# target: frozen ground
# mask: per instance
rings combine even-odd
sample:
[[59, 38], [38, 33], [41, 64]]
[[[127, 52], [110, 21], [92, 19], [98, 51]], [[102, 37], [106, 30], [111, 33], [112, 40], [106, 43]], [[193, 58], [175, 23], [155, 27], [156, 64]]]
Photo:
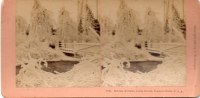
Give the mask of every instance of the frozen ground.
[[[116, 86], [183, 86], [185, 83], [185, 75], [186, 77], [185, 68], [185, 52], [184, 47], [179, 47], [166, 51], [166, 56], [163, 60], [163, 63], [158, 65], [157, 68], [149, 72], [145, 73], [139, 72], [141, 71], [133, 72], [125, 70], [124, 69], [124, 65], [121, 64], [126, 60], [111, 58], [105, 58], [100, 60], [98, 56], [88, 57], [82, 58], [81, 62], [75, 65], [71, 70], [64, 73], [54, 72], [58, 74], [52, 74], [54, 73], [47, 72], [41, 69], [41, 65], [36, 62], [38, 61], [30, 60], [30, 64], [21, 66], [24, 68], [22, 68], [17, 76], [17, 86], [20, 87], [83, 87]], [[102, 71], [100, 65], [103, 65], [104, 69]]]
[[185, 56], [185, 52], [183, 47], [178, 47], [180, 48], [173, 49], [169, 51], [166, 52], [167, 57], [165, 58], [164, 59], [162, 64], [158, 65], [158, 67], [154, 70], [147, 73], [138, 72], [134, 73], [129, 71], [121, 70], [123, 69], [111, 68], [114, 70], [110, 70], [104, 77], [105, 77], [104, 83], [105, 82], [103, 86], [184, 86], [185, 84], [185, 75], [186, 77], [185, 68], [186, 68], [185, 63], [186, 61]]

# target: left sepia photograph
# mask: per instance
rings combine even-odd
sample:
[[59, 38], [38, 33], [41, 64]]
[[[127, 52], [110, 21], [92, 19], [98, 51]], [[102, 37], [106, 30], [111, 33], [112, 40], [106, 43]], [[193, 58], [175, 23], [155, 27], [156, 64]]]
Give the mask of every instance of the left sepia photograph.
[[96, 87], [100, 86], [101, 82], [101, 67], [97, 63], [99, 59], [91, 59], [95, 56], [99, 56], [100, 49], [99, 46], [99, 31], [100, 27], [97, 18], [97, 0], [17, 0], [16, 3], [16, 54], [16, 83], [17, 87]]

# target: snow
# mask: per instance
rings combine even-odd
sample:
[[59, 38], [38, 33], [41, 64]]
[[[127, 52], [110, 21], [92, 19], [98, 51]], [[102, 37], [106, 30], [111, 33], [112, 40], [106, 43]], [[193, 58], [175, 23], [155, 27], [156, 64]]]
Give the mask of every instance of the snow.
[[[159, 21], [157, 17], [155, 12], [151, 10], [153, 9], [150, 8], [148, 9], [147, 10], [145, 18], [145, 26], [144, 30], [145, 34], [144, 34], [146, 41], [149, 40], [147, 41], [155, 43], [159, 42], [162, 42], [163, 40], [164, 34], [161, 22]], [[155, 36], [150, 36], [153, 35]]]
[[118, 16], [117, 20], [116, 35], [116, 39], [123, 41], [128, 41], [126, 42], [134, 41], [137, 35], [138, 26], [140, 21], [139, 21], [137, 12], [134, 10], [129, 8], [126, 4], [124, 0], [121, 0], [120, 6], [119, 6], [117, 14]]
[[140, 73], [140, 72], [133, 74], [129, 72], [127, 75], [130, 76], [130, 83], [132, 83], [128, 86], [184, 86], [186, 78], [185, 79], [186, 71], [186, 64], [185, 57], [184, 53], [185, 51], [183, 47], [181, 47], [181, 48], [173, 50], [168, 53], [169, 56], [168, 57], [164, 59], [162, 64], [158, 65], [158, 68], [153, 71], [152, 71], [148, 73]]
[[[158, 65], [158, 66], [155, 70], [145, 73], [139, 72], [139, 71], [135, 73], [125, 70], [124, 67], [129, 67], [129, 60], [125, 58], [117, 58], [114, 53], [110, 53], [110, 55], [108, 56], [103, 56], [103, 57], [98, 55], [92, 56], [87, 56], [81, 59], [80, 63], [76, 64], [70, 71], [64, 73], [60, 73], [54, 74], [41, 70], [41, 65], [37, 64], [37, 60], [31, 59], [28, 64], [29, 65], [23, 65], [22, 68], [17, 76], [17, 86], [20, 87], [76, 87], [83, 87], [106, 86], [183, 86], [185, 83], [185, 58], [184, 51], [185, 53], [184, 47], [180, 47], [177, 49], [175, 49], [167, 51], [167, 57], [165, 58], [164, 59], [162, 64]], [[123, 62], [127, 62], [127, 66], [123, 65]], [[104, 68], [102, 71], [101, 68], [101, 64]]]
[[114, 60], [109, 62], [112, 67], [107, 69], [109, 71], [103, 76], [105, 76], [103, 86], [184, 86], [185, 84], [186, 66], [185, 58], [185, 51], [183, 47], [180, 47], [180, 48], [172, 50], [171, 50], [167, 53], [168, 57], [164, 58], [163, 63], [159, 65], [158, 66], [156, 69], [147, 73], [138, 72], [134, 73], [129, 71], [123, 70], [125, 69], [115, 67], [115, 66], [120, 64], [121, 63]]
[[[63, 7], [60, 11], [59, 19], [58, 24], [59, 22], [58, 31], [56, 32], [56, 36], [57, 35], [59, 40], [64, 42], [67, 43], [71, 42], [78, 41], [78, 31], [76, 27], [77, 27], [75, 23], [72, 19], [73, 18], [69, 17], [69, 12], [64, 8]], [[69, 33], [66, 33], [67, 32]]]
[[99, 86], [101, 81], [100, 80], [101, 67], [95, 63], [91, 62], [87, 60], [84, 60], [80, 63], [76, 65], [75, 65], [73, 69], [65, 73], [61, 73], [55, 74], [43, 71], [41, 68], [42, 65], [38, 64], [36, 60], [33, 59], [29, 61], [28, 65], [23, 65], [22, 68], [17, 76], [17, 86], [20, 87], [75, 87], [90, 87]]
[[[156, 14], [151, 8], [147, 9], [145, 19], [144, 27], [141, 27], [141, 22], [138, 17], [138, 12], [128, 7], [124, 0], [120, 0], [120, 5], [118, 8], [116, 25], [109, 17], [102, 16], [99, 20], [95, 18], [90, 6], [85, 2], [79, 2], [81, 9], [79, 16], [78, 22], [73, 21], [69, 14], [70, 14], [64, 7], [59, 11], [58, 23], [51, 17], [51, 11], [50, 11], [42, 6], [39, 1], [35, 0], [31, 15], [31, 24], [26, 24], [26, 20], [19, 16], [16, 17], [16, 54], [17, 66], [21, 65], [22, 68], [17, 75], [17, 87], [84, 87], [119, 86], [181, 86], [185, 85], [186, 68], [185, 59], [185, 45], [179, 45], [175, 43], [184, 44], [185, 40], [181, 32], [180, 27], [183, 24], [180, 24], [181, 19], [175, 9], [173, 9], [174, 21], [173, 23], [170, 19], [168, 25], [170, 30], [166, 35], [163, 27]], [[41, 68], [48, 67], [48, 61], [79, 61], [79, 63], [74, 65], [72, 69], [66, 72], [61, 73], [56, 71], [53, 73], [45, 71]], [[135, 72], [132, 72], [125, 69], [135, 65], [131, 65], [129, 61], [162, 61], [162, 63], [155, 69], [145, 73], [139, 71]], [[57, 46], [60, 41], [67, 46], [63, 48], [73, 48], [81, 57], [77, 58], [64, 55], [63, 50]], [[165, 57], [162, 58], [153, 56], [149, 54], [148, 49], [152, 49], [164, 53]], [[49, 45], [54, 45], [56, 48], [50, 48]], [[148, 42], [148, 47], [145, 47], [145, 42]], [[134, 47], [139, 44], [140, 48]], [[56, 28], [54, 24], [59, 24]], [[95, 43], [94, 46], [90, 44]], [[100, 31], [100, 37], [98, 34]], [[79, 0], [82, 1], [86, 0]]]

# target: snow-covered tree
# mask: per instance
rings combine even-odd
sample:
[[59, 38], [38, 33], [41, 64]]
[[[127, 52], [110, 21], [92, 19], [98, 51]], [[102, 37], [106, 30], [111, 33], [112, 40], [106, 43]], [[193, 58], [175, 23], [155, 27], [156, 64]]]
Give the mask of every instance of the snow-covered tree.
[[78, 29], [79, 34], [83, 33], [84, 31], [83, 25], [83, 21], [81, 20], [79, 20]]
[[107, 17], [100, 17], [100, 21], [101, 27], [100, 29], [101, 33], [100, 31], [101, 35], [101, 43], [108, 43], [112, 41], [115, 35], [115, 30], [113, 21], [109, 18]]
[[[53, 43], [55, 39], [55, 34], [53, 26], [53, 21], [48, 10], [42, 7], [38, 1], [36, 0], [34, 1], [34, 5], [31, 14], [31, 22], [29, 27], [28, 25], [28, 33], [29, 33], [27, 38], [26, 41], [25, 41], [16, 47], [16, 56], [17, 62], [26, 63], [31, 63], [27, 60], [33, 59], [37, 59], [35, 60], [42, 58], [46, 60], [52, 60], [56, 58], [60, 58], [64, 56], [62, 52], [61, 51], [57, 51], [49, 47], [49, 45]], [[18, 38], [20, 38], [22, 37], [17, 35], [17, 40], [18, 42], [19, 40]], [[18, 20], [17, 18], [16, 22]]]
[[96, 32], [97, 33], [100, 35], [100, 34], [99, 31], [100, 33], [99, 29], [100, 31], [100, 26], [98, 20], [94, 18], [94, 16], [92, 12], [92, 11], [86, 3], [86, 16], [87, 14], [86, 18], [87, 24], [93, 28]]
[[185, 35], [186, 37], [185, 31], [186, 33], [186, 28], [184, 19], [181, 19], [180, 14], [177, 9], [173, 3], [173, 1], [169, 0], [171, 1], [167, 1], [166, 5], [167, 7], [166, 12], [165, 27], [164, 25], [165, 35], [165, 39], [163, 39], [167, 42], [184, 42], [185, 40]]
[[44, 42], [48, 42], [52, 40], [51, 36], [52, 34], [53, 24], [54, 20], [51, 18], [50, 11], [49, 11], [45, 8], [43, 8], [38, 0], [34, 0], [34, 3], [31, 14], [31, 28], [30, 32], [31, 31], [30, 35], [34, 38], [38, 38], [40, 40], [38, 41]]
[[175, 7], [173, 3], [172, 8], [172, 18], [173, 24], [172, 24], [175, 28], [179, 29], [177, 30], [181, 32], [183, 37], [185, 37], [186, 33], [185, 35], [186, 27], [184, 19], [181, 19], [180, 15], [178, 14], [180, 14], [176, 8]]
[[19, 16], [16, 16], [16, 18], [15, 22], [16, 20], [15, 24], [16, 28], [15, 26], [16, 30], [15, 28], [16, 32], [15, 30], [16, 38], [16, 46], [18, 46], [20, 44], [25, 42], [28, 36], [27, 31], [28, 26], [26, 21], [23, 17]]
[[120, 3], [120, 4], [117, 14], [118, 15], [117, 20], [116, 36], [116, 39], [120, 39], [121, 40], [130, 42], [133, 41], [133, 43], [137, 34], [138, 28], [139, 19], [138, 21], [136, 10], [135, 12], [134, 10], [130, 8], [126, 5], [124, 0], [121, 0]]
[[16, 23], [16, 30], [15, 28], [16, 32], [17, 33], [21, 33], [26, 31], [27, 29], [27, 23], [25, 19], [21, 16], [16, 16], [16, 20], [15, 25]]
[[163, 37], [164, 34], [162, 33], [164, 32], [162, 26], [161, 22], [159, 21], [157, 17], [155, 12], [150, 8], [148, 8], [146, 12], [144, 26], [145, 24], [144, 29], [144, 36], [146, 37], [144, 37], [147, 42], [151, 42], [156, 43], [162, 41]]
[[57, 34], [59, 37], [60, 41], [69, 42], [77, 41], [78, 39], [78, 34], [77, 27], [74, 21], [70, 18], [69, 13], [65, 8], [62, 8], [60, 11], [60, 12], [58, 20], [58, 26], [59, 24]]
[[98, 20], [94, 18], [94, 15], [88, 4], [87, 5], [86, 0], [79, 0], [79, 7], [81, 8], [79, 12], [79, 20], [78, 29], [81, 41], [84, 42], [99, 42], [99, 37], [100, 33], [99, 29], [100, 31], [100, 26]]

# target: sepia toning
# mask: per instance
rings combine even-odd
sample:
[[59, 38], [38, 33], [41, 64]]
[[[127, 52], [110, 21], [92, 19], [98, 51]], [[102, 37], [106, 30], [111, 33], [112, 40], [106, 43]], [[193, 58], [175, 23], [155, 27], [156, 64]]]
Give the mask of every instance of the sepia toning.
[[16, 83], [17, 87], [100, 87], [139, 86], [185, 86], [186, 68], [186, 43], [186, 26], [184, 14], [184, 0], [17, 0], [16, 3], [16, 46]]

